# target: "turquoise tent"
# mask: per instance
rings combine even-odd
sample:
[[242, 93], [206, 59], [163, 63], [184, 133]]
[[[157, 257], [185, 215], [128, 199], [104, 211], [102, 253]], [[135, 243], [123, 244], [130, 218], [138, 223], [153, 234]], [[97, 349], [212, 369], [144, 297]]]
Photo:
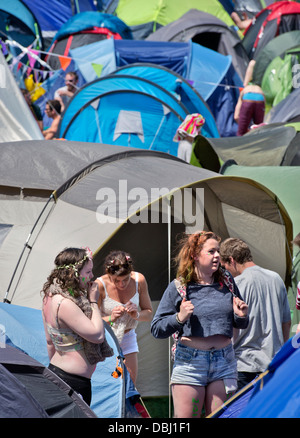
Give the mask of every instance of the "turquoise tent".
[[0, 37], [3, 41], [8, 40], [15, 41], [25, 47], [33, 45], [34, 48], [43, 49], [43, 40], [40, 26], [34, 14], [24, 2], [20, 0], [9, 0], [11, 1], [0, 0]]

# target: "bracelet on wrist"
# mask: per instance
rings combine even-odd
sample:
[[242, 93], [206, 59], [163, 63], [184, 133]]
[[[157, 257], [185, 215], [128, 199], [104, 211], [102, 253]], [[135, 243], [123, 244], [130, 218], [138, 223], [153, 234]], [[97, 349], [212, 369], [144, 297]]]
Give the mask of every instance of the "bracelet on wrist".
[[135, 319], [138, 320], [140, 316], [140, 314], [137, 310], [137, 315]]
[[178, 313], [176, 313], [176, 321], [181, 325], [185, 324], [183, 323], [185, 322], [180, 321], [178, 315]]
[[95, 301], [90, 301], [90, 304], [97, 304], [97, 305], [99, 304]]
[[111, 327], [112, 327], [114, 323], [113, 322], [111, 319], [111, 314], [109, 317], [109, 323]]

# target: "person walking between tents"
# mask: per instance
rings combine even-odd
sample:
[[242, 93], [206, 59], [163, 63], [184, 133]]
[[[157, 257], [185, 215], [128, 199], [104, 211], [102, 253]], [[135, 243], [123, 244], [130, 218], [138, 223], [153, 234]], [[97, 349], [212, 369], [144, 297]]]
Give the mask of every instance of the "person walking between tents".
[[151, 325], [151, 332], [155, 338], [166, 338], [178, 333], [178, 341], [175, 353], [175, 357], [171, 380], [175, 417], [188, 418], [201, 416], [203, 404], [207, 415], [222, 405], [228, 395], [233, 393], [237, 386], [237, 375], [236, 362], [231, 341], [234, 326], [242, 329], [248, 326], [247, 305], [243, 300], [230, 274], [220, 267], [219, 244], [221, 239], [214, 233], [203, 231], [184, 236], [177, 259], [178, 268], [177, 273], [177, 278], [171, 282], [165, 291], [157, 309]]
[[253, 70], [256, 62], [252, 59], [249, 63], [245, 76], [244, 83], [244, 88], [241, 90], [238, 101], [235, 108], [234, 115], [234, 120], [238, 123], [238, 127], [237, 136], [241, 136], [248, 132], [251, 121], [256, 125], [262, 124], [264, 120], [265, 108], [265, 97], [262, 88], [258, 85], [251, 82], [253, 74]]

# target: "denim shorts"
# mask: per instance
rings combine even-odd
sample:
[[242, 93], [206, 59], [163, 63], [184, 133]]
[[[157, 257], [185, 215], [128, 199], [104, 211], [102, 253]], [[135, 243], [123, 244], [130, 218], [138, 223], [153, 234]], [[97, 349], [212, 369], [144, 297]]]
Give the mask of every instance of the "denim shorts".
[[171, 377], [171, 384], [180, 384], [202, 386], [206, 386], [210, 383], [217, 380], [224, 380], [225, 386], [226, 388], [226, 383], [236, 386], [237, 376], [237, 364], [233, 347], [231, 343], [223, 349], [202, 350], [194, 349], [178, 343], [176, 350], [173, 369]]

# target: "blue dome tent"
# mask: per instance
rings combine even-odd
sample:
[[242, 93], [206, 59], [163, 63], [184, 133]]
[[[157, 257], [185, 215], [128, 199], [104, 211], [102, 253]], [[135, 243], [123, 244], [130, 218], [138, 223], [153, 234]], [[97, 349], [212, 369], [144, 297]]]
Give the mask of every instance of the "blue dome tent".
[[[225, 56], [192, 42], [187, 43], [125, 40], [114, 40], [110, 39], [71, 50], [71, 55], [87, 82], [99, 77], [93, 69], [93, 65], [102, 66], [101, 77], [114, 72], [118, 68], [138, 63], [155, 64], [169, 69], [178, 74], [188, 81], [207, 104], [215, 118], [217, 127], [221, 136], [234, 136], [238, 127], [233, 118], [235, 106], [238, 99], [238, 89], [242, 84], [237, 74], [233, 69], [231, 56]], [[201, 107], [197, 112], [201, 112]]]
[[137, 147], [144, 149], [160, 150], [176, 156], [178, 143], [172, 141], [178, 126], [189, 112], [182, 103], [177, 100], [175, 96], [153, 83], [145, 79], [127, 75], [110, 75], [87, 84], [76, 93], [70, 102], [62, 119], [60, 130], [60, 136], [68, 140], [86, 141]]
[[[2, 41], [8, 40], [15, 41], [25, 47], [31, 46], [38, 49], [43, 49], [43, 40], [40, 26], [34, 14], [26, 5], [22, 0], [9, 0], [11, 1], [0, 0], [0, 37]], [[12, 47], [12, 52], [17, 54], [20, 50]]]
[[136, 64], [129, 64], [121, 67], [112, 73], [117, 74], [128, 74], [145, 78], [159, 85], [174, 94], [187, 109], [190, 114], [199, 112], [205, 117], [205, 124], [202, 128], [202, 136], [219, 138], [219, 133], [213, 116], [206, 102], [202, 98], [195, 88], [185, 79], [175, 72], [165, 67], [156, 64], [138, 63]]

